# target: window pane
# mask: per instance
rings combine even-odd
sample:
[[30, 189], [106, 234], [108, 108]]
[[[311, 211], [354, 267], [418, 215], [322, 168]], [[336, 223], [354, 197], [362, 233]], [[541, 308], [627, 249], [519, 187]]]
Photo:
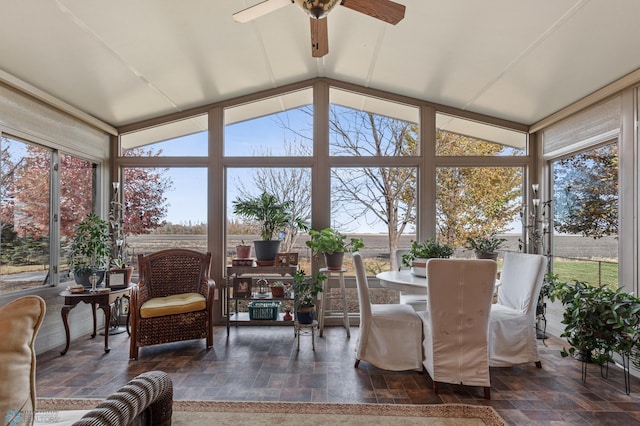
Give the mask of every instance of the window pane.
[[208, 156], [208, 115], [202, 115], [130, 133], [121, 136], [121, 145], [122, 155], [132, 157], [165, 156]]
[[527, 139], [526, 134], [448, 115], [437, 113], [436, 118], [436, 156], [515, 156], [526, 155]]
[[1, 180], [1, 226], [1, 254], [0, 293], [4, 293], [43, 285], [48, 281], [49, 255], [50, 175], [51, 151], [7, 137], [1, 137]]
[[553, 163], [553, 172], [554, 184], [553, 188], [554, 234], [554, 272], [564, 281], [580, 280], [595, 285], [605, 284], [613, 288], [618, 288], [618, 144], [612, 144], [579, 153]]
[[330, 94], [331, 98], [329, 122], [330, 148], [330, 156], [413, 156], [419, 154], [419, 145], [418, 108], [413, 107], [331, 88]]
[[436, 224], [438, 241], [459, 250], [456, 256], [471, 256], [473, 252], [469, 249], [465, 255], [464, 248], [467, 237], [476, 238], [496, 233], [507, 240], [500, 250], [517, 251], [522, 228], [519, 216], [522, 202], [522, 168], [470, 167], [463, 168], [453, 167], [437, 168], [436, 181]]
[[[93, 212], [94, 198], [96, 187], [96, 165], [89, 161], [77, 158], [70, 155], [60, 154], [60, 265], [68, 265], [68, 259], [71, 241], [74, 235], [76, 225], [83, 220], [89, 213]], [[63, 282], [71, 280], [68, 270], [68, 266], [61, 267], [60, 281]]]
[[170, 248], [186, 248], [203, 252], [207, 250], [206, 230], [207, 226], [207, 168], [124, 168], [124, 186], [126, 247], [125, 256], [131, 256], [134, 266], [137, 261], [137, 254], [148, 253]]
[[416, 196], [415, 186], [416, 180], [416, 168], [333, 168], [332, 173], [331, 198], [332, 202], [331, 219], [332, 226], [349, 237], [362, 237], [366, 246], [362, 251], [367, 259], [367, 269], [370, 276], [377, 272], [397, 268], [394, 255], [397, 248], [409, 248], [411, 240], [415, 238]]
[[[288, 201], [292, 203], [291, 213], [292, 217], [300, 219], [308, 225], [311, 221], [311, 170], [307, 168], [228, 168], [227, 173], [227, 239], [226, 243], [228, 264], [231, 264], [231, 258], [236, 257], [235, 248], [241, 241], [253, 246], [253, 241], [261, 239], [260, 234], [260, 222], [235, 214], [233, 204], [237, 200], [244, 200], [259, 197], [265, 192], [276, 197], [279, 204]], [[278, 229], [272, 239], [281, 239], [280, 252], [294, 252], [299, 254], [299, 262], [300, 268], [306, 271], [310, 271], [310, 251], [306, 246], [307, 234], [294, 226]], [[255, 249], [252, 248], [252, 257], [255, 258]]]
[[279, 96], [225, 109], [224, 156], [256, 157], [283, 156], [311, 156], [313, 152], [313, 124], [312, 90], [307, 89], [285, 94]]

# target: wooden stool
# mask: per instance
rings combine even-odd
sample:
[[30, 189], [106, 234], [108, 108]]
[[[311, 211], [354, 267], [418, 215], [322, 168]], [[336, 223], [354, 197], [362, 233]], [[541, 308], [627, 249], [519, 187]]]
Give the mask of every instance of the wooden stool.
[[297, 338], [297, 351], [301, 350], [300, 349], [300, 336], [304, 334], [305, 335], [311, 335], [312, 341], [312, 347], [315, 352], [315, 331], [318, 326], [318, 321], [314, 320], [311, 324], [302, 324], [297, 321], [294, 322], [294, 332]]
[[[347, 269], [336, 270], [332, 270], [325, 268], [321, 268], [320, 272], [327, 276], [327, 280], [323, 281], [323, 290], [320, 301], [319, 324], [319, 334], [322, 338], [325, 321], [325, 318], [330, 317], [337, 317], [342, 316], [343, 320], [343, 324], [347, 333], [347, 337], [350, 337], [350, 331], [348, 313], [346, 303], [346, 297], [344, 275]], [[339, 295], [332, 296], [330, 282], [332, 278], [338, 278], [340, 293]], [[341, 300], [342, 311], [329, 310], [330, 302], [333, 299]]]

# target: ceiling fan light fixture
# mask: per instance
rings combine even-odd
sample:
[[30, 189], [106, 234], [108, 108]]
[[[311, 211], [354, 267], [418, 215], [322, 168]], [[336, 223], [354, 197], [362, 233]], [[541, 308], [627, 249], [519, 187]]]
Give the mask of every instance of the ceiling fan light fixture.
[[304, 10], [311, 17], [316, 19], [320, 19], [326, 17], [331, 10], [342, 2], [342, 0], [294, 0], [296, 4]]

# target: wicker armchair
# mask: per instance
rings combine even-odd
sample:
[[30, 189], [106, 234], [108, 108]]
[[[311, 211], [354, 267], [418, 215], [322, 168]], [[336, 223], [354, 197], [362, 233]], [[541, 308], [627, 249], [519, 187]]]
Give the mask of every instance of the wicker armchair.
[[172, 419], [173, 389], [172, 381], [166, 373], [161, 371], [150, 371], [137, 376], [95, 408], [89, 411], [79, 420], [73, 423], [73, 426], [119, 426], [123, 425], [166, 426], [171, 425]]
[[142, 254], [138, 255], [139, 283], [132, 288], [130, 301], [131, 325], [130, 358], [137, 359], [140, 347], [179, 341], [206, 338], [206, 348], [213, 347], [212, 311], [215, 283], [209, 277], [211, 254], [184, 249], [169, 249], [146, 255]]

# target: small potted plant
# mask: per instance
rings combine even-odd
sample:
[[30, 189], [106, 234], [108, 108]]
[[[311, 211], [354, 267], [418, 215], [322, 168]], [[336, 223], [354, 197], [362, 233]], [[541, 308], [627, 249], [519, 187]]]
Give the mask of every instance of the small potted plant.
[[240, 244], [236, 245], [236, 257], [239, 259], [248, 259], [250, 258], [251, 250], [251, 246], [246, 244], [244, 240], [243, 241], [242, 239]]
[[313, 275], [306, 276], [304, 270], [297, 270], [294, 276], [292, 288], [294, 293], [294, 297], [295, 317], [298, 322], [302, 324], [311, 324], [315, 318], [315, 301], [318, 294], [323, 291], [323, 281], [327, 279], [326, 275], [319, 272]]
[[292, 205], [291, 201], [280, 202], [275, 195], [264, 192], [260, 196], [243, 198], [239, 197], [233, 202], [234, 213], [246, 218], [256, 220], [260, 225], [260, 235], [262, 239], [254, 242], [255, 253], [257, 261], [255, 262], [260, 266], [273, 266], [280, 246], [280, 240], [273, 239], [277, 232], [283, 228], [291, 225], [296, 226], [301, 229], [306, 230], [307, 226], [302, 219], [293, 217], [290, 212]]
[[284, 298], [285, 296], [285, 290], [284, 283], [281, 281], [276, 281], [272, 283], [270, 283], [270, 287], [271, 293], [273, 298]]
[[75, 232], [71, 244], [69, 259], [70, 268], [73, 272], [76, 283], [81, 284], [87, 288], [92, 288], [92, 284], [91, 279], [96, 280], [95, 285], [100, 285], [104, 279], [105, 272], [109, 262], [109, 258], [111, 251], [111, 244], [108, 223], [99, 217], [94, 213], [90, 213], [85, 219], [76, 225]]
[[364, 241], [360, 238], [352, 238], [348, 241], [346, 236], [337, 231], [332, 228], [327, 228], [320, 230], [309, 230], [310, 239], [305, 243], [311, 249], [314, 256], [321, 254], [325, 255], [325, 262], [328, 270], [338, 270], [342, 269], [343, 260], [345, 252], [354, 252], [359, 250], [364, 247]]
[[467, 248], [474, 250], [477, 259], [488, 259], [497, 260], [498, 255], [497, 251], [507, 239], [502, 238], [498, 238], [493, 234], [472, 238], [474, 237], [467, 237], [466, 244]]
[[445, 244], [439, 244], [433, 237], [422, 242], [416, 241], [412, 241], [412, 244], [408, 252], [402, 255], [402, 261], [403, 265], [410, 267], [413, 274], [417, 276], [426, 277], [426, 261], [430, 258], [449, 258], [454, 252], [453, 248]]

